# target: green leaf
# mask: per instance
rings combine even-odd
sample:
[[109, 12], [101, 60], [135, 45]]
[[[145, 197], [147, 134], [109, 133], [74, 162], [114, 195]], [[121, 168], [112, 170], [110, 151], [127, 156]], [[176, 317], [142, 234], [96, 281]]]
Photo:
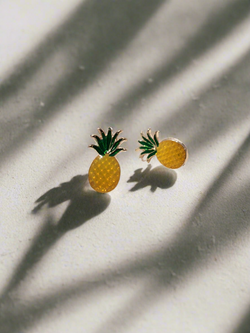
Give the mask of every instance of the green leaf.
[[114, 156], [118, 154], [118, 153], [122, 151], [126, 151], [126, 149], [122, 148], [118, 148], [110, 154], [108, 155], [110, 156]]
[[152, 145], [151, 141], [150, 141], [145, 137], [142, 135], [143, 140], [149, 144]]
[[125, 138], [121, 138], [115, 142], [111, 149], [111, 152], [113, 152], [122, 142], [126, 140]]
[[154, 146], [150, 143], [148, 143], [144, 141], [138, 141], [141, 145], [149, 148], [152, 148]]
[[147, 159], [149, 159], [156, 154], [156, 151], [155, 151], [151, 153], [147, 156]]
[[144, 151], [148, 154], [149, 154], [153, 152], [155, 152], [155, 150], [153, 149], [149, 149]]
[[99, 155], [103, 156], [106, 154], [99, 148], [101, 147], [94, 145], [90, 145], [92, 146], [88, 146], [96, 150]]
[[112, 135], [112, 128], [110, 127], [108, 128], [107, 139], [107, 150], [110, 150], [108, 149], [112, 146], [110, 146]]
[[147, 149], [143, 147], [140, 147], [138, 148], [142, 150], [146, 153], [150, 153], [156, 150], [152, 149]]
[[105, 152], [105, 148], [103, 144], [103, 140], [101, 139], [96, 135], [92, 135], [93, 139], [94, 137], [98, 145], [103, 152]]
[[151, 136], [149, 131], [147, 131], [147, 135], [149, 140], [151, 141], [154, 146], [155, 144], [155, 143], [152, 137]]
[[106, 136], [104, 132], [101, 128], [98, 128], [99, 131], [102, 137], [103, 142], [104, 150], [108, 150], [107, 147], [107, 140]]
[[154, 152], [155, 154], [155, 150], [150, 149], [152, 150], [147, 150], [141, 151], [143, 152], [139, 155], [150, 154]]
[[114, 135], [111, 140], [110, 147], [112, 147], [115, 141], [118, 136], [122, 131], [120, 130], [118, 131], [114, 134]]
[[156, 144], [157, 148], [159, 146], [159, 142], [157, 137], [159, 132], [158, 130], [157, 132], [155, 132], [154, 136], [154, 140]]

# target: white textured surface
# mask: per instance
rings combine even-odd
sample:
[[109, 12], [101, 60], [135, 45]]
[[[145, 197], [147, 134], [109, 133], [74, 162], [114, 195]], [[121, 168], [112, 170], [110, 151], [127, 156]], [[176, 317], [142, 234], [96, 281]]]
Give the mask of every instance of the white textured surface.
[[[249, 162], [250, 158], [249, 116], [250, 104], [250, 32], [249, 0], [183, 1], [141, 0], [37, 1], [14, 0], [0, 2], [0, 229], [0, 333], [78, 332], [103, 333], [109, 332], [236, 333], [249, 333], [250, 284], [249, 200], [250, 194]], [[93, 142], [89, 135], [96, 132], [97, 127], [107, 128], [124, 129], [128, 152], [118, 155], [122, 173], [118, 187], [107, 196], [96, 195], [87, 187], [83, 193], [78, 190], [96, 153], [87, 146]], [[139, 172], [133, 176], [135, 169], [146, 168], [135, 151], [140, 130], [160, 130], [161, 139], [171, 136], [178, 138], [188, 146], [190, 156], [186, 166], [174, 172], [152, 170], [159, 165], [157, 159], [152, 159], [152, 169], [141, 183], [129, 182], [138, 179]], [[48, 203], [34, 214], [35, 201], [49, 190]]]

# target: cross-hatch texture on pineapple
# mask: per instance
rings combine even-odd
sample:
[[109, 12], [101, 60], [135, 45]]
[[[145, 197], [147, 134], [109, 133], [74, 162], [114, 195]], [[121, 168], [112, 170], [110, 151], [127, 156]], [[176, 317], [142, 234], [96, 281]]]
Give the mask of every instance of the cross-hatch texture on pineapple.
[[172, 169], [176, 169], [180, 167], [185, 163], [186, 157], [186, 151], [181, 143], [175, 141], [169, 140], [162, 140], [158, 148], [156, 155], [159, 161], [165, 166]]
[[118, 162], [115, 157], [110, 156], [107, 154], [104, 156], [97, 156], [92, 163], [89, 172], [89, 181], [92, 188], [98, 192], [102, 193], [106, 193], [112, 191], [117, 185], [119, 181], [120, 177], [120, 167]]
[[119, 181], [120, 177], [120, 166], [118, 162], [115, 157], [118, 154], [123, 151], [126, 151], [126, 149], [119, 146], [127, 139], [123, 138], [118, 139], [119, 134], [123, 131], [119, 130], [113, 134], [111, 126], [109, 127], [106, 135], [102, 129], [99, 128], [100, 137], [96, 135], [92, 135], [96, 142], [96, 145], [89, 146], [95, 150], [100, 155], [95, 158], [90, 167], [89, 172], [89, 182], [92, 188], [96, 191], [102, 193], [106, 193], [112, 191], [117, 185]]

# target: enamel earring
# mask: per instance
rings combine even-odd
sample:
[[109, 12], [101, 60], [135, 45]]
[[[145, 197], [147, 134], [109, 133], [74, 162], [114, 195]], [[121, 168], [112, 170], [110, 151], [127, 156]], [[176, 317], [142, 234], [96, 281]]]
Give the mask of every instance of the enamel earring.
[[150, 162], [154, 155], [156, 156], [160, 163], [166, 167], [172, 169], [176, 169], [184, 165], [188, 157], [188, 152], [186, 147], [180, 140], [173, 138], [169, 138], [159, 141], [159, 131], [156, 131], [153, 136], [149, 128], [146, 135], [141, 132], [142, 139], [138, 141], [140, 144], [139, 150], [141, 150], [140, 159], [141, 157], [143, 161], [144, 156], [148, 156], [146, 158], [147, 162]]
[[120, 147], [121, 143], [128, 140], [124, 138], [117, 139], [119, 135], [122, 131], [120, 130], [112, 134], [112, 127], [109, 127], [106, 135], [103, 130], [99, 128], [100, 137], [96, 135], [91, 135], [91, 137], [95, 139], [97, 145], [91, 145], [88, 147], [95, 149], [98, 155], [93, 161], [89, 169], [89, 182], [92, 188], [96, 191], [102, 193], [106, 193], [112, 191], [117, 185], [119, 181], [121, 172], [119, 163], [115, 156], [119, 153], [127, 150]]

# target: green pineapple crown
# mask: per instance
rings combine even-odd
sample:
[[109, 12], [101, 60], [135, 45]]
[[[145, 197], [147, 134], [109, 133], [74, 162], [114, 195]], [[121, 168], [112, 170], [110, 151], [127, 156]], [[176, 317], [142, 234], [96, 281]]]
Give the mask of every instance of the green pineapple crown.
[[159, 131], [156, 131], [153, 136], [150, 129], [148, 129], [147, 132], [147, 138], [145, 134], [145, 137], [142, 131], [141, 134], [142, 140], [139, 140], [140, 146], [138, 149], [142, 151], [140, 155], [140, 158], [144, 159], [143, 158], [146, 154], [147, 156], [147, 162], [150, 162], [153, 157], [157, 152], [157, 149], [159, 145]]
[[126, 151], [126, 149], [121, 147], [119, 147], [123, 142], [128, 140], [124, 138], [117, 139], [122, 130], [116, 131], [114, 135], [112, 132], [112, 128], [110, 127], [109, 126], [107, 133], [106, 135], [103, 130], [100, 128], [98, 128], [99, 134], [100, 132], [100, 137], [96, 135], [92, 135], [90, 136], [96, 140], [97, 145], [91, 145], [88, 147], [95, 149], [99, 155], [104, 156], [106, 153], [110, 156], [114, 156], [121, 152], [122, 151]]

